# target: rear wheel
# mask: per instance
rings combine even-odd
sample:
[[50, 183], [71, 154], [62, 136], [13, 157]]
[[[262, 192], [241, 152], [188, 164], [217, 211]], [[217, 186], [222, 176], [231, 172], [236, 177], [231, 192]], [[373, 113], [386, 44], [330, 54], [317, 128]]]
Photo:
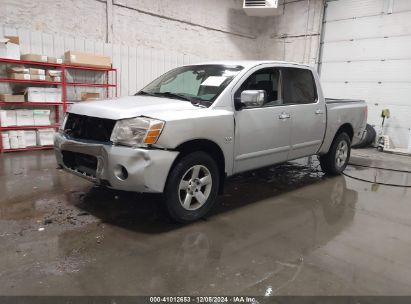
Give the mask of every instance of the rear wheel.
[[181, 158], [173, 168], [169, 176], [165, 191], [165, 201], [168, 212], [172, 219], [176, 221], [185, 223], [195, 221], [206, 215], [210, 210], [214, 204], [218, 193], [219, 177], [219, 171], [214, 159], [204, 152], [194, 152]]
[[349, 136], [345, 132], [341, 132], [343, 133], [338, 134], [334, 140], [330, 149], [328, 153], [324, 155], [321, 155], [319, 159], [322, 170], [326, 173], [333, 175], [337, 175], [342, 173], [345, 169], [348, 163], [350, 157], [351, 147], [351, 141]]

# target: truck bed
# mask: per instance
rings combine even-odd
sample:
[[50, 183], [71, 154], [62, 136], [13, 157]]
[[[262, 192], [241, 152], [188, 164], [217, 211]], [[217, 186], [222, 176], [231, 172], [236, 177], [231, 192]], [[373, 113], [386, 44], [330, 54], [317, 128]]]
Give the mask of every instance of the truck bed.
[[364, 100], [343, 99], [325, 98], [325, 103], [327, 115], [326, 117], [327, 121], [326, 133], [325, 134], [323, 144], [320, 150], [320, 153], [326, 153], [331, 145], [335, 135], [341, 125], [341, 121], [351, 125], [353, 130], [352, 145], [356, 144], [361, 140], [366, 126], [367, 108], [366, 104]]

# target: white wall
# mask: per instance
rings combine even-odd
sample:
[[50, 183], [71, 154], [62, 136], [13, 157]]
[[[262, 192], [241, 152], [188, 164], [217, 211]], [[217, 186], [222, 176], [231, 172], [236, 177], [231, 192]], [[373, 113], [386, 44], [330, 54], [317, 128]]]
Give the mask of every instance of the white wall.
[[[280, 1], [279, 16], [263, 18], [248, 17], [242, 10], [242, 0], [103, 0], [44, 0], [40, 1], [24, 0], [0, 0], [0, 34], [16, 35], [20, 36], [22, 53], [42, 53], [47, 55], [61, 57], [67, 49], [108, 55], [113, 58], [113, 66], [119, 69], [119, 79], [120, 95], [133, 94], [151, 80], [173, 67], [183, 64], [216, 59], [275, 59], [311, 63], [316, 63], [318, 23], [321, 0], [292, 0]], [[77, 99], [84, 88], [77, 88], [70, 91], [69, 98]], [[77, 72], [72, 75], [86, 80], [87, 74]], [[87, 88], [87, 92], [95, 90]]]
[[363, 99], [367, 101], [369, 112], [368, 121], [379, 130], [382, 120], [381, 116], [382, 109], [389, 108], [392, 116], [385, 122], [384, 133], [389, 135], [394, 146], [402, 148], [407, 147], [409, 129], [411, 125], [411, 23], [411, 0], [369, 0], [365, 1], [345, 0], [329, 1], [326, 10], [322, 52], [321, 77], [325, 94], [329, 97]]
[[259, 26], [261, 31], [258, 40], [260, 58], [268, 59], [289, 61], [315, 65], [318, 63], [318, 58], [320, 42], [320, 36], [322, 24], [323, 8], [323, 0], [285, 0], [280, 2], [279, 9], [280, 11], [278, 16], [263, 19]]
[[142, 46], [174, 51], [199, 57], [224, 59], [246, 58], [251, 59], [256, 58], [255, 43], [257, 35], [255, 23], [258, 19], [246, 16], [242, 9], [242, 0], [110, 0], [106, 1], [90, 0], [43, 0], [39, 1], [27, 0], [0, 0], [0, 23], [8, 27], [36, 30], [55, 35], [98, 40], [109, 43], [118, 43], [130, 46]]

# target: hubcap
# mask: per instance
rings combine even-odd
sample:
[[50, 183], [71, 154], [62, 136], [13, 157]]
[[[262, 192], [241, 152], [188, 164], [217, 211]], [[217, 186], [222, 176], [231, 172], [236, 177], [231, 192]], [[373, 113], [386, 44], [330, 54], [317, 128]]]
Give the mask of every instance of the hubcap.
[[346, 141], [342, 141], [338, 144], [336, 152], [336, 165], [340, 168], [344, 166], [348, 157], [348, 145]]
[[210, 171], [204, 166], [200, 165], [196, 165], [187, 170], [183, 176], [180, 182], [178, 192], [180, 202], [183, 208], [187, 210], [195, 210], [201, 207], [207, 200], [210, 194], [212, 186], [212, 179]]

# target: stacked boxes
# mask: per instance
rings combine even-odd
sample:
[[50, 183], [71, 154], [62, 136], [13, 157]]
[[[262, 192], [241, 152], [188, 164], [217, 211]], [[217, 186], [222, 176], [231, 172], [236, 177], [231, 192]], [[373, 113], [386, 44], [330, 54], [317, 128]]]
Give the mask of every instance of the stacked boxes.
[[13, 79], [28, 80], [36, 80], [51, 81], [51, 77], [50, 76], [46, 76], [46, 72], [44, 69], [32, 68], [26, 68], [22, 66], [12, 66], [7, 68], [8, 77]]
[[18, 109], [20, 110], [15, 110], [16, 114], [16, 125], [19, 126], [33, 126], [34, 124], [34, 117], [33, 110], [25, 109]]
[[50, 110], [33, 110], [34, 125], [37, 126], [51, 125], [50, 118]]
[[51, 129], [26, 130], [20, 130], [4, 132], [1, 133], [2, 147], [4, 149], [18, 149], [36, 146], [49, 146], [53, 145], [54, 136], [55, 130], [50, 128]]
[[4, 37], [0, 37], [0, 57], [5, 58], [12, 59], [16, 59], [16, 60], [20, 59], [20, 52], [19, 37], [15, 36], [6, 36]]
[[53, 88], [33, 87], [27, 87], [25, 93], [25, 97], [28, 102], [51, 102], [56, 103], [61, 102], [62, 97], [61, 90], [62, 89], [57, 88]]
[[0, 126], [4, 127], [19, 126], [46, 126], [51, 124], [50, 115], [52, 111], [48, 110], [19, 109], [15, 110], [0, 110]]
[[17, 125], [16, 112], [15, 110], [0, 110], [0, 125], [3, 127], [15, 126]]
[[33, 61], [42, 62], [55, 63], [62, 64], [63, 62], [64, 61], [60, 58], [53, 57], [45, 55], [35, 54], [24, 54], [22, 55], [21, 56], [21, 60]]
[[44, 146], [53, 145], [55, 129], [40, 129], [38, 130], [37, 131], [37, 145], [42, 146]]
[[1, 135], [2, 145], [3, 149], [10, 149], [10, 143], [9, 136], [8, 132], [2, 132]]
[[24, 133], [26, 145], [26, 147], [36, 146], [37, 144], [37, 131], [33, 130], [25, 130]]

